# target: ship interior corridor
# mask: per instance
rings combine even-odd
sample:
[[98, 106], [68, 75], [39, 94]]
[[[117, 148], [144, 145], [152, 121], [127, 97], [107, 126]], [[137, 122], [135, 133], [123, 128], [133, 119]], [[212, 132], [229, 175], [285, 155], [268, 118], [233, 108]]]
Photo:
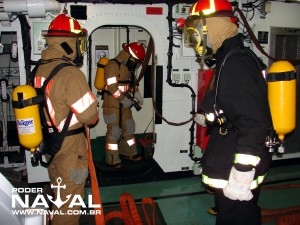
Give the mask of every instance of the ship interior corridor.
[[[207, 124], [199, 125], [194, 118], [202, 111], [200, 105], [207, 88], [215, 88], [215, 103], [212, 109], [217, 120], [229, 118], [218, 101], [220, 70], [215, 64], [214, 54], [219, 52], [211, 44], [210, 35], [203, 35], [207, 30], [201, 9], [198, 16], [193, 15], [195, 1], [130, 0], [0, 0], [0, 135], [3, 139], [0, 143], [0, 225], [27, 225], [25, 215], [13, 214], [12, 208], [16, 208], [12, 199], [20, 199], [20, 210], [38, 209], [51, 214], [51, 206], [59, 199], [56, 194], [54, 202], [53, 188], [60, 190], [63, 176], [55, 176], [57, 186], [50, 184], [48, 171], [36, 157], [41, 155], [45, 162], [42, 139], [46, 140], [47, 136], [41, 134], [41, 141], [36, 145], [27, 147], [22, 142], [35, 142], [38, 138], [29, 136], [39, 130], [41, 122], [37, 122], [38, 127], [31, 127], [34, 115], [33, 111], [19, 118], [13, 93], [16, 87], [33, 85], [35, 66], [42, 62], [54, 62], [43, 58], [48, 54], [47, 49], [59, 34], [60, 45], [67, 54], [77, 56], [74, 60], [86, 78], [87, 84], [82, 84], [82, 89], [89, 87], [81, 97], [72, 91], [68, 82], [64, 83], [68, 94], [61, 94], [53, 88], [53, 92], [63, 100], [70, 92], [70, 101], [65, 101], [67, 106], [82, 105], [74, 114], [80, 114], [76, 126], [84, 122], [79, 119], [89, 113], [89, 107], [93, 104], [96, 119], [96, 98], [98, 106], [98, 121], [92, 124], [86, 124], [88, 145], [92, 158], [88, 173], [85, 164], [78, 169], [68, 165], [74, 173], [61, 170], [72, 178], [80, 176], [79, 186], [86, 180], [83, 200], [81, 194], [67, 193], [73, 199], [63, 198], [64, 203], [77, 200], [87, 206], [80, 210], [80, 225], [97, 225], [95, 215], [88, 212], [98, 209], [89, 204], [99, 196], [94, 191], [98, 188], [101, 200], [101, 211], [105, 216], [116, 211], [122, 212], [122, 195], [132, 196], [142, 223], [125, 224], [119, 218], [113, 218], [104, 225], [215, 225], [217, 216], [207, 211], [215, 205], [213, 191], [206, 188], [201, 179], [201, 162], [208, 139]], [[269, 149], [274, 151], [272, 165], [262, 184], [259, 202], [262, 212], [262, 225], [300, 225], [300, 82], [300, 0], [229, 0], [235, 9], [232, 13], [229, 9], [224, 11], [214, 7], [222, 0], [205, 0], [215, 12], [211, 16], [226, 16], [231, 28], [234, 21], [233, 15], [239, 19], [238, 30], [244, 37], [244, 43], [267, 67], [263, 74], [267, 85], [276, 83], [281, 85], [268, 94], [268, 100], [281, 100], [272, 104], [278, 107], [278, 117], [271, 112], [274, 135], [282, 136], [274, 123], [282, 122], [284, 140], [279, 141], [270, 134], [265, 142]], [[138, 66], [133, 69], [124, 69], [134, 57], [129, 53], [126, 60], [119, 62], [114, 75], [111, 68], [104, 65], [116, 58], [131, 43], [136, 43], [145, 50], [144, 56], [140, 58]], [[293, 81], [274, 82], [267, 79], [272, 63], [280, 59], [293, 62], [296, 71], [280, 71], [278, 79], [282, 74]], [[73, 20], [67, 20], [70, 27], [65, 40], [60, 33], [51, 31], [52, 21], [61, 13], [70, 14], [81, 26], [75, 29]], [[126, 141], [135, 150], [129, 154], [134, 160], [136, 143], [139, 161], [129, 160], [122, 154], [125, 131], [121, 128], [129, 130], [136, 137]], [[109, 99], [109, 95], [114, 96], [118, 114], [106, 115], [104, 100]], [[82, 35], [76, 37], [76, 52], [63, 47], [77, 31]], [[133, 103], [130, 117], [126, 118], [124, 98]], [[74, 155], [75, 160], [91, 160], [90, 155]], [[111, 164], [118, 164], [120, 168], [109, 165], [106, 152], [113, 153]], [[120, 78], [124, 71], [130, 72], [130, 79], [124, 80]], [[54, 113], [56, 104], [52, 104], [49, 87], [48, 102]], [[22, 223], [5, 222], [11, 218], [21, 218]], [[154, 203], [145, 209], [143, 204], [145, 199]], [[112, 121], [118, 121], [118, 129], [110, 128]], [[97, 182], [94, 188], [93, 172], [95, 168]], [[36, 189], [40, 189], [41, 202], [38, 201]], [[136, 92], [140, 92], [142, 100], [137, 101]], [[17, 192], [26, 188], [30, 191], [26, 193]], [[111, 84], [115, 90], [111, 92], [107, 89]], [[110, 130], [114, 136], [109, 144]], [[113, 158], [119, 154], [121, 163]], [[250, 87], [245, 92], [254, 93]], [[218, 37], [220, 46], [224, 40]], [[18, 125], [24, 125], [25, 130], [20, 129]], [[56, 112], [59, 118], [64, 113]], [[83, 145], [78, 145], [80, 154]], [[238, 106], [243, 108], [247, 101]], [[238, 14], [237, 8], [245, 14]], [[43, 224], [29, 222], [30, 225]], [[18, 98], [24, 95], [18, 92]], [[26, 128], [27, 119], [30, 127]], [[42, 215], [43, 219], [51, 217]], [[293, 83], [292, 89], [288, 84]]]

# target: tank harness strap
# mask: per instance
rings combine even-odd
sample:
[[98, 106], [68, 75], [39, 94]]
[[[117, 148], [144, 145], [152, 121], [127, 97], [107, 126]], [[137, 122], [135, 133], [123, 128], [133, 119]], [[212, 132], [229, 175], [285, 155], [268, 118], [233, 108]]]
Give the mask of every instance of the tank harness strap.
[[[250, 49], [243, 47], [235, 47], [237, 48], [233, 48], [224, 58], [223, 62], [222, 62], [219, 70], [216, 77], [216, 87], [214, 99], [214, 109], [216, 109], [217, 104], [218, 106], [217, 100], [218, 92], [219, 82], [223, 67], [224, 67], [225, 63], [229, 57], [236, 53], [240, 52], [241, 53], [246, 52], [255, 62], [260, 70], [262, 71], [266, 69], [266, 67], [263, 63]], [[273, 129], [272, 117], [271, 116], [269, 122], [270, 124], [270, 129]], [[227, 130], [230, 130], [226, 127], [224, 128], [226, 132], [225, 135], [227, 132]], [[232, 125], [230, 121], [229, 122], [230, 129], [232, 126]], [[220, 128], [220, 133], [223, 133], [224, 129], [223, 132]], [[224, 112], [225, 114], [226, 116], [226, 112]], [[271, 113], [270, 111], [270, 117], [271, 115]]]
[[[118, 81], [118, 83], [123, 84], [131, 84], [132, 82], [127, 80], [125, 81]], [[116, 59], [114, 58], [112, 59], [111, 60], [117, 63], [119, 67], [119, 71], [120, 69], [121, 62], [120, 62]], [[108, 94], [109, 95], [111, 95], [111, 93], [104, 89], [104, 92]], [[118, 74], [119, 76], [120, 78], [120, 74]]]
[[[42, 166], [47, 167], [48, 167], [61, 147], [65, 137], [68, 136], [79, 134], [79, 133], [84, 132], [84, 127], [83, 127], [68, 131], [69, 125], [73, 114], [74, 113], [70, 110], [66, 119], [66, 121], [61, 132], [60, 132], [57, 140], [54, 146], [56, 150], [55, 154], [51, 155], [50, 159], [46, 163], [42, 161], [42, 157], [40, 157], [40, 162]], [[42, 86], [38, 91], [40, 95], [44, 98], [44, 91], [47, 85], [52, 78], [63, 68], [69, 66], [75, 66], [69, 63], [62, 63], [58, 65], [51, 71], [51, 72], [47, 78], [44, 82]], [[41, 114], [43, 110], [41, 109], [46, 106], [46, 111], [50, 119], [49, 111], [47, 105], [43, 100], [44, 104], [40, 106], [41, 112]], [[41, 119], [44, 118], [45, 120], [45, 115], [44, 117], [43, 113]], [[54, 128], [56, 127], [52, 125], [53, 129]], [[57, 130], [56, 128], [56, 132], [58, 132]]]
[[[60, 145], [57, 146], [60, 148], [63, 140], [65, 136], [68, 136], [75, 135], [84, 131], [84, 129], [83, 127], [68, 131], [68, 128], [73, 114], [74, 113], [70, 110], [63, 128], [61, 132], [60, 131], [60, 136], [62, 140]], [[44, 82], [42, 87], [41, 88], [41, 92], [44, 93], [44, 91], [47, 85], [52, 78], [63, 68], [67, 66], [75, 66], [69, 63], [63, 63], [56, 66]], [[49, 113], [48, 107], [47, 109], [47, 113]]]
[[123, 107], [123, 106], [120, 102], [119, 105], [119, 128], [122, 129], [122, 115], [123, 109], [122, 111]]
[[[34, 97], [26, 99], [23, 99], [22, 93], [18, 93], [19, 96], [18, 97], [19, 101], [13, 101], [12, 104], [14, 108], [21, 109], [30, 106], [43, 103], [44, 101], [44, 92], [45, 88], [49, 82], [55, 75], [59, 70], [66, 66], [73, 66], [72, 64], [68, 63], [62, 63], [55, 67], [48, 77], [44, 82], [42, 87], [38, 89], [36, 89], [38, 93], [37, 93], [38, 95]], [[33, 69], [32, 73], [35, 76], [39, 64]]]
[[41, 90], [43, 90], [44, 91], [47, 85], [54, 76], [63, 68], [67, 66], [75, 66], [69, 63], [62, 63], [58, 65], [51, 71], [51, 72], [47, 78], [44, 82], [41, 88]]
[[290, 72], [284, 72], [282, 73], [268, 73], [267, 80], [269, 82], [284, 81], [288, 81], [296, 79], [296, 73]]
[[[54, 76], [63, 68], [67, 66], [75, 66], [69, 63], [63, 63], [58, 65], [53, 69], [48, 77], [44, 82], [42, 88], [41, 86], [41, 90], [44, 94], [44, 91], [47, 85]], [[59, 133], [66, 133], [69, 126], [69, 124], [71, 120], [73, 112], [70, 109], [70, 111], [67, 118], [63, 128], [61, 132]], [[74, 134], [77, 134], [78, 131], [75, 130], [79, 130], [84, 131], [84, 128], [82, 127], [77, 129], [69, 131], [68, 132], [68, 136], [72, 135], [72, 134], [74, 130]], [[48, 110], [47, 111], [48, 113]]]
[[98, 61], [97, 66], [97, 67], [102, 68], [106, 67], [104, 66], [106, 65], [100, 64]]
[[[101, 91], [102, 97], [101, 99], [103, 100], [104, 98], [104, 93], [108, 93], [106, 94], [111, 95], [111, 93], [104, 88], [102, 92]], [[114, 59], [109, 59], [117, 63], [119, 67], [119, 69], [121, 64], [117, 59], [113, 58]], [[98, 67], [98, 64], [97, 65]]]
[[[63, 142], [66, 135], [67, 130], [69, 126], [73, 113], [71, 110], [70, 110], [63, 128], [61, 132], [60, 132], [55, 144], [54, 145], [54, 146], [56, 150], [55, 154], [51, 154], [51, 155], [48, 161], [46, 162], [45, 163], [42, 159], [42, 157], [40, 157], [40, 164], [45, 167], [48, 167], [50, 165], [54, 158], [56, 154], [57, 154], [61, 147]], [[48, 111], [47, 109], [46, 111]], [[77, 130], [76, 128], [75, 130]]]
[[[121, 130], [122, 126], [122, 110], [123, 106], [120, 102], [119, 105], [119, 127]], [[119, 67], [120, 70], [120, 67], [121, 63], [116, 59], [115, 58], [111, 59], [111, 60], [117, 63]], [[111, 95], [111, 93], [105, 89], [104, 88], [104, 92], [108, 94], [109, 95]], [[127, 81], [118, 81], [118, 83], [130, 83]], [[120, 73], [119, 76], [120, 78]], [[104, 94], [103, 97], [104, 99]]]
[[23, 93], [17, 93], [18, 97], [18, 101], [12, 101], [13, 108], [21, 109], [26, 107], [42, 103], [44, 102], [44, 96], [37, 95], [37, 96], [31, 98], [25, 99], [23, 99]]
[[[268, 109], [269, 119], [270, 117], [268, 132], [268, 136], [273, 137], [276, 132], [275, 132], [272, 118], [270, 106], [271, 105], [267, 104], [268, 106], [269, 111]], [[266, 69], [266, 67], [259, 59], [250, 49], [246, 49], [248, 54], [248, 55], [252, 56], [252, 57], [256, 62], [258, 66], [258, 68], [262, 71]], [[274, 77], [273, 75], [268, 78], [273, 79], [270, 81], [277, 81], [275, 80], [279, 78], [275, 75]], [[290, 76], [290, 74], [285, 74], [286, 78], [288, 79], [292, 78]], [[268, 80], [267, 80], [267, 81], [271, 82]]]
[[120, 62], [115, 58], [111, 59], [111, 60], [116, 62], [120, 68], [121, 63], [122, 62]]
[[69, 136], [76, 135], [80, 133], [83, 133], [85, 131], [84, 127], [81, 127], [73, 130], [69, 130], [65, 132], [65, 136]]
[[[119, 104], [119, 128], [122, 129], [122, 118], [123, 106], [120, 102]], [[112, 60], [116, 62], [118, 64], [119, 68], [120, 71], [120, 66], [121, 64], [117, 59], [113, 58]], [[118, 81], [118, 83], [124, 83], [127, 81]], [[110, 95], [111, 95], [108, 91], [106, 92]], [[120, 78], [120, 73], [118, 74], [119, 76]]]

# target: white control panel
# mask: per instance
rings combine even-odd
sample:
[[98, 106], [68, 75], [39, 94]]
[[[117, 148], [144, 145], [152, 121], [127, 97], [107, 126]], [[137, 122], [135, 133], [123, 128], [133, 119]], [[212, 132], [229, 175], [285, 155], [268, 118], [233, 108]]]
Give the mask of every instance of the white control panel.
[[188, 4], [180, 3], [181, 4], [177, 4], [175, 8], [175, 13], [174, 17], [177, 18], [181, 17], [185, 17], [189, 16], [191, 5], [192, 7], [192, 4]]
[[40, 55], [42, 50], [46, 47], [46, 43], [44, 38], [43, 35], [47, 32], [50, 22], [34, 22], [33, 25], [33, 54], [38, 55]]

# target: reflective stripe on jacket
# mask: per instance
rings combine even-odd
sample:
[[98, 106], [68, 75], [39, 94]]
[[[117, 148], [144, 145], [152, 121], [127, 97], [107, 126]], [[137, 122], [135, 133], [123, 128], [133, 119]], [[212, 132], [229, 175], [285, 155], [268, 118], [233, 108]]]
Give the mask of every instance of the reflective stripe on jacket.
[[254, 167], [256, 167], [260, 161], [260, 157], [251, 155], [249, 154], [235, 154], [235, 158], [234, 163], [238, 163], [244, 165], [250, 165]]
[[[98, 120], [97, 99], [90, 90], [85, 77], [81, 70], [76, 67], [67, 67], [60, 70], [47, 85], [45, 90], [46, 102], [52, 122], [61, 132], [70, 109], [74, 112], [69, 127], [74, 127], [74, 129], [81, 127], [83, 123], [88, 124], [92, 124]], [[40, 88], [48, 75], [59, 62], [54, 62], [40, 65], [37, 71], [34, 83], [36, 88]]]
[[106, 84], [103, 102], [102, 108], [119, 108], [120, 102], [124, 100], [125, 96], [126, 95], [122, 94], [130, 89], [129, 81], [130, 83], [131, 77], [131, 73], [126, 66], [125, 63], [128, 59], [129, 58], [129, 54], [123, 50], [114, 58], [121, 64], [119, 64], [114, 60], [110, 60], [108, 63], [105, 67], [105, 80]]
[[[220, 188], [222, 189], [227, 185], [228, 181], [226, 180], [211, 178], [203, 174], [202, 175], [202, 182], [207, 185], [214, 188]], [[263, 181], [266, 175], [261, 175], [263, 176], [259, 176], [254, 180], [252, 182], [250, 188], [251, 190], [257, 188]]]

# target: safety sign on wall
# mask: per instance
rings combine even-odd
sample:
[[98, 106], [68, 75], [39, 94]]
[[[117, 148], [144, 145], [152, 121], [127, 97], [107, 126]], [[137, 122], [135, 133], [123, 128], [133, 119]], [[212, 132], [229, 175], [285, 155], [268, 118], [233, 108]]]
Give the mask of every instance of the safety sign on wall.
[[96, 57], [95, 61], [97, 65], [97, 61], [98, 62], [100, 58], [104, 57], [108, 58], [109, 56], [109, 54], [108, 45], [96, 45], [95, 48], [95, 57]]

